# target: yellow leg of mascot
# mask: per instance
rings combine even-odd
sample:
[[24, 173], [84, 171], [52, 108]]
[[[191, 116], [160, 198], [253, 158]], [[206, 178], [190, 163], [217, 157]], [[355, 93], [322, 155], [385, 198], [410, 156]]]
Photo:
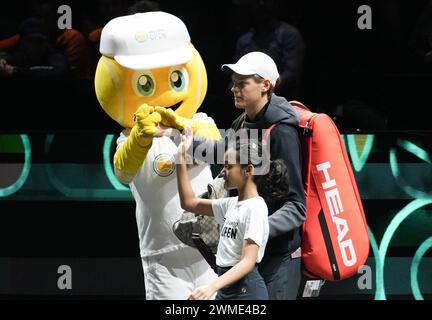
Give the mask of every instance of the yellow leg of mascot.
[[[186, 125], [192, 126], [195, 135], [218, 140], [220, 136], [214, 121], [205, 114], [196, 112], [203, 100], [207, 89], [207, 77], [204, 64], [198, 52], [190, 42], [190, 36], [183, 22], [173, 15], [163, 12], [147, 12], [115, 18], [104, 27], [101, 36], [100, 51], [102, 55], [98, 64], [95, 79], [95, 88], [97, 97], [102, 107], [109, 116], [125, 128], [117, 141], [117, 150], [114, 157], [114, 166], [118, 180], [129, 184], [136, 203], [136, 216], [144, 274], [147, 299], [186, 299], [195, 287], [211, 282], [216, 275], [197, 250], [187, 246], [179, 241], [172, 231], [172, 226], [182, 213], [177, 190], [175, 166], [173, 156], [178, 147], [168, 136], [154, 137], [159, 124], [181, 129]], [[189, 175], [196, 195], [205, 192], [207, 184], [213, 179], [208, 165], [196, 165], [190, 169]]]

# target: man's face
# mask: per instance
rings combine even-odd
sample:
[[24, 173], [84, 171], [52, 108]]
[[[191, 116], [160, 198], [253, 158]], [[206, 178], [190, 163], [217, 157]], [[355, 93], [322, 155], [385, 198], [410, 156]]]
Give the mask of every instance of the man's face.
[[249, 107], [255, 107], [262, 101], [263, 97], [263, 92], [266, 96], [266, 85], [265, 81], [257, 81], [254, 76], [244, 76], [233, 73], [232, 80], [233, 84], [231, 90], [233, 93], [235, 106], [240, 109], [245, 109]]

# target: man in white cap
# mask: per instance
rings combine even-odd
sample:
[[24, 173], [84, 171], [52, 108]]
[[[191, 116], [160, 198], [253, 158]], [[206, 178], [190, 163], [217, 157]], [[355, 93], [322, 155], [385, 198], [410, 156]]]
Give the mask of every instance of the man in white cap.
[[[278, 202], [273, 202], [270, 195], [262, 194], [269, 208], [269, 217], [270, 233], [264, 257], [258, 268], [265, 281], [269, 292], [269, 299], [296, 299], [301, 280], [301, 269], [300, 252], [302, 225], [306, 218], [305, 199], [302, 176], [302, 156], [298, 124], [300, 115], [285, 98], [277, 96], [273, 93], [279, 77], [278, 69], [272, 58], [261, 52], [252, 52], [243, 56], [234, 64], [224, 64], [221, 69], [231, 74], [233, 84], [231, 90], [234, 96], [235, 107], [246, 111], [232, 123], [231, 128], [236, 131], [243, 128], [247, 130], [258, 129], [258, 134], [275, 124], [268, 139], [270, 143], [270, 160], [283, 159], [288, 169], [290, 192], [288, 198]], [[214, 156], [219, 144], [224, 141], [215, 142], [194, 137], [194, 149], [198, 146], [204, 150], [215, 150]], [[205, 154], [207, 160], [209, 155]]]

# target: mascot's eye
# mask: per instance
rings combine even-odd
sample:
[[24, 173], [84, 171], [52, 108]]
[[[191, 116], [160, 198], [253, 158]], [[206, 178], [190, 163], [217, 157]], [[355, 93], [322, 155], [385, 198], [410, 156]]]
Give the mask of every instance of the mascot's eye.
[[135, 72], [132, 77], [132, 87], [136, 95], [139, 96], [149, 97], [153, 95], [156, 89], [156, 84], [155, 78], [150, 70], [141, 70]]
[[169, 77], [169, 82], [170, 86], [174, 91], [178, 92], [183, 91], [187, 88], [188, 82], [188, 76], [187, 71], [183, 68], [179, 69], [175, 69], [170, 72]]
[[138, 90], [139, 93], [144, 96], [151, 96], [154, 92], [155, 88], [155, 84], [154, 81], [151, 76], [147, 74], [142, 74], [144, 75], [139, 76], [137, 80], [136, 86]]

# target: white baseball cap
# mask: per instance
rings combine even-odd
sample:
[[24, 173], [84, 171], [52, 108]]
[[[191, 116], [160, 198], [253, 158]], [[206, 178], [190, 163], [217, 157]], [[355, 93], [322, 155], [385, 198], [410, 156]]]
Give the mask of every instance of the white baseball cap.
[[158, 11], [152, 12], [139, 13], [132, 15], [124, 16], [113, 19], [106, 24], [101, 33], [100, 50], [101, 54], [107, 56], [114, 58], [120, 65], [127, 68], [136, 70], [143, 69], [150, 69], [183, 64], [191, 60], [193, 56], [193, 52], [188, 31], [184, 23], [178, 17], [165, 12]]
[[237, 74], [242, 75], [257, 75], [265, 79], [270, 81], [274, 86], [279, 77], [279, 72], [278, 72], [276, 64], [272, 58], [266, 54], [261, 52], [255, 51], [244, 55], [234, 64], [226, 64], [222, 65], [222, 70], [227, 72], [227, 68]]

